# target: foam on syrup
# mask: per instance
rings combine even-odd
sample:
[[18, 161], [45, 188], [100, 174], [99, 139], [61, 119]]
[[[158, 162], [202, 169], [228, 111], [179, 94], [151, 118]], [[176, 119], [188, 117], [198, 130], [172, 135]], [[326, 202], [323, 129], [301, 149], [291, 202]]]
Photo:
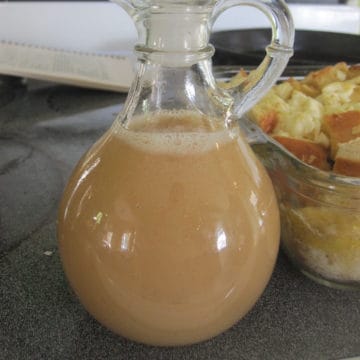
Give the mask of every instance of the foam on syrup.
[[172, 154], [182, 155], [207, 152], [215, 147], [229, 142], [239, 135], [238, 128], [229, 130], [225, 126], [224, 122], [218, 119], [212, 119], [196, 113], [188, 111], [164, 111], [161, 113], [150, 116], [141, 116], [133, 118], [127, 128], [117, 123], [115, 130], [116, 136], [130, 145], [145, 152], [158, 153], [166, 152]]

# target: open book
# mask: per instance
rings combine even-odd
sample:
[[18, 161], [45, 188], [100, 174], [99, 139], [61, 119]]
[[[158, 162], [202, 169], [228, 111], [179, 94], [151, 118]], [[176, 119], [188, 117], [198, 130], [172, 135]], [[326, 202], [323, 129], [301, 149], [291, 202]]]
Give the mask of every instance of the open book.
[[133, 62], [131, 56], [126, 55], [103, 53], [89, 53], [74, 51], [69, 51], [28, 45], [14, 42], [0, 41], [0, 74], [5, 74], [70, 84], [80, 86], [107, 90], [120, 91], [128, 91], [133, 78]]

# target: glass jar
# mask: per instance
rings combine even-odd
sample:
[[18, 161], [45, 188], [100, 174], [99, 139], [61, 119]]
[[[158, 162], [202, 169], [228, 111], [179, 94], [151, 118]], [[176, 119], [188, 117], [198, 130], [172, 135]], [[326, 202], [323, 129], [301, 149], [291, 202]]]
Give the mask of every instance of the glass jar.
[[[262, 131], [257, 125], [245, 115], [239, 119], [239, 123], [244, 133], [253, 150], [268, 171], [275, 189], [280, 210], [281, 228], [281, 247], [295, 266], [305, 275], [318, 283], [334, 288], [360, 290], [360, 179], [323, 171], [302, 162], [284, 147]], [[227, 82], [236, 72], [232, 66], [223, 66], [215, 69], [215, 76], [220, 82]], [[285, 75], [294, 76], [293, 69], [289, 69]]]
[[360, 289], [360, 179], [343, 176], [317, 169], [302, 162], [269, 137], [264, 137], [265, 141], [261, 142], [253, 137], [252, 148], [265, 166], [272, 180], [280, 207], [281, 227], [281, 240], [282, 248], [297, 268], [307, 276], [321, 284], [342, 289]]
[[[248, 312], [262, 293], [271, 275], [276, 259], [279, 243], [279, 217], [275, 194], [266, 172], [239, 131], [236, 118], [254, 104], [277, 80], [292, 53], [293, 33], [291, 18], [284, 2], [272, 0], [230, 1], [199, 0], [193, 1], [141, 0], [120, 2], [134, 18], [139, 34], [139, 42], [135, 48], [138, 58], [136, 75], [124, 107], [112, 126], [83, 157], [75, 169], [65, 190], [59, 211], [58, 234], [60, 253], [66, 274], [80, 301], [95, 318], [115, 332], [136, 341], [154, 345], [181, 345], [202, 341], [218, 334], [231, 326]], [[208, 42], [212, 23], [220, 13], [233, 5], [253, 5], [265, 12], [272, 21], [274, 36], [263, 61], [254, 75], [224, 91], [218, 87], [212, 74], [211, 59], [214, 49]]]

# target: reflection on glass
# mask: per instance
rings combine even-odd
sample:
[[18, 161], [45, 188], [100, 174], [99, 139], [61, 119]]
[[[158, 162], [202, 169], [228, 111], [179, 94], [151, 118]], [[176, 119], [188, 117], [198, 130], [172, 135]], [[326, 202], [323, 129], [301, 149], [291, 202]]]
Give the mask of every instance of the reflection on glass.
[[130, 232], [126, 232], [122, 234], [118, 241], [118, 245], [116, 240], [114, 237], [114, 233], [110, 231], [106, 233], [106, 234], [103, 241], [103, 246], [106, 248], [113, 250], [118, 250], [122, 252], [132, 252], [134, 248], [134, 245], [135, 233]]
[[225, 233], [222, 228], [218, 231], [217, 244], [217, 250], [220, 251], [227, 247], [227, 238]]
[[104, 242], [104, 246], [107, 248], [111, 249], [112, 247], [112, 242], [113, 232], [108, 232], [106, 235]]
[[133, 249], [133, 243], [134, 243], [131, 238], [133, 234], [130, 232], [125, 232], [127, 233], [123, 233], [121, 239], [120, 251], [127, 252], [132, 251]]

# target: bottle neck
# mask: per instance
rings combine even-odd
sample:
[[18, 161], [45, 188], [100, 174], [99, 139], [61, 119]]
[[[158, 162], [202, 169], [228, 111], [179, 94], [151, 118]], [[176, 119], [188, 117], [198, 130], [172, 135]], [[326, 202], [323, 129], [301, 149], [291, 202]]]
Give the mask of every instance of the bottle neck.
[[232, 104], [232, 99], [229, 95], [218, 88], [212, 73], [211, 58], [215, 49], [208, 43], [210, 31], [210, 17], [212, 8], [203, 6], [195, 7], [169, 6], [165, 8], [157, 7], [148, 8], [137, 14], [135, 18], [139, 34], [139, 42], [135, 49], [138, 56], [137, 73], [121, 115], [119, 119], [123, 126], [130, 127], [130, 123], [145, 115], [150, 118], [153, 114], [157, 114], [163, 111], [186, 111], [219, 119], [226, 123], [230, 116], [230, 108]]
[[202, 60], [190, 66], [167, 66], [160, 63], [156, 63], [146, 60], [138, 60], [138, 70], [124, 107], [119, 119], [122, 124], [126, 126], [135, 117], [160, 113], [164, 111], [186, 111], [209, 116], [209, 117], [221, 119], [227, 124], [231, 121], [231, 115], [230, 111], [233, 101], [232, 97], [218, 88], [212, 73], [211, 60]]
[[139, 34], [139, 41], [135, 48], [139, 58], [143, 59], [166, 66], [188, 66], [211, 57], [214, 52], [213, 46], [209, 45], [210, 25], [209, 19], [211, 14], [211, 8], [195, 7], [182, 7], [150, 8], [137, 15], [136, 20], [137, 27]]

